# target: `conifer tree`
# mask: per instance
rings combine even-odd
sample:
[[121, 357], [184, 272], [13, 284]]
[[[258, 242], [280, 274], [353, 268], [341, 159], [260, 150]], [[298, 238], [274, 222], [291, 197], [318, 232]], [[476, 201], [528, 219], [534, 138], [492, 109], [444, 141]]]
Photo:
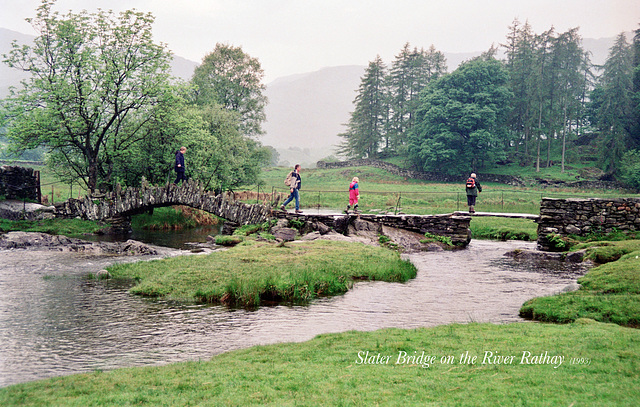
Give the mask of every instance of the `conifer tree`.
[[339, 149], [339, 153], [354, 158], [372, 158], [378, 155], [380, 145], [385, 137], [386, 122], [388, 117], [386, 78], [386, 66], [378, 55], [374, 61], [370, 62], [361, 81], [357, 95], [354, 101], [355, 109], [350, 118], [346, 132], [340, 135], [344, 140]]

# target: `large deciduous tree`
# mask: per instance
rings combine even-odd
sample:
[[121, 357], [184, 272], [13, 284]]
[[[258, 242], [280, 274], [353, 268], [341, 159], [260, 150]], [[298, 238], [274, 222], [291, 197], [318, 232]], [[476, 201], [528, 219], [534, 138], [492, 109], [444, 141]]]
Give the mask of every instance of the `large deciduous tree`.
[[101, 183], [113, 184], [114, 163], [122, 159], [121, 155], [149, 134], [144, 128], [155, 119], [168, 83], [170, 54], [164, 46], [153, 43], [151, 26], [154, 20], [151, 14], [127, 10], [117, 15], [110, 11], [71, 13], [62, 15], [52, 10], [55, 0], [44, 0], [38, 9], [36, 17], [28, 20], [39, 34], [31, 46], [14, 44], [12, 51], [4, 57], [7, 65], [29, 72], [31, 76], [20, 90], [13, 92], [4, 103], [4, 116], [8, 135], [19, 148], [32, 148], [43, 145], [49, 149], [59, 164], [85, 182], [91, 192]]
[[452, 73], [444, 76], [428, 85], [424, 90], [421, 97], [421, 106], [417, 113], [416, 122], [410, 133], [409, 150], [411, 158], [418, 167], [430, 171], [440, 171], [455, 175], [460, 175], [488, 164], [492, 164], [504, 158], [504, 140], [506, 136], [506, 121], [509, 115], [512, 92], [507, 88], [508, 78], [506, 70], [500, 62], [487, 55], [462, 64]]
[[267, 100], [263, 93], [266, 87], [262, 84], [264, 73], [258, 60], [245, 53], [241, 48], [218, 43], [213, 51], [204, 57], [202, 64], [195, 69], [192, 81], [197, 88], [196, 95], [196, 103], [201, 106], [215, 104], [238, 113], [240, 118], [240, 130], [243, 135], [252, 136], [257, 136], [263, 133], [261, 126], [266, 117], [264, 111]]

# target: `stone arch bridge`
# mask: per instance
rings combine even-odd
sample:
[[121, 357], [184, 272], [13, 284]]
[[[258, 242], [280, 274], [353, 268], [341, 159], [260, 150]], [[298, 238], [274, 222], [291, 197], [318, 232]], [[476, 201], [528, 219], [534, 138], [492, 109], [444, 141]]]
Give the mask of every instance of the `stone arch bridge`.
[[131, 216], [147, 212], [153, 208], [176, 205], [188, 206], [211, 213], [231, 223], [231, 228], [243, 225], [262, 223], [270, 219], [281, 218], [303, 220], [313, 229], [322, 231], [330, 228], [346, 234], [349, 225], [357, 218], [382, 226], [397, 228], [423, 234], [427, 232], [451, 238], [454, 244], [467, 245], [470, 240], [469, 225], [471, 218], [460, 214], [432, 215], [363, 215], [357, 216], [350, 215], [296, 214], [273, 210], [271, 206], [266, 204], [247, 204], [224, 195], [216, 195], [205, 190], [197, 182], [189, 181], [178, 186], [171, 183], [165, 186], [154, 187], [144, 183], [139, 187], [117, 188], [112, 192], [101, 195], [87, 196], [81, 199], [72, 199], [56, 204], [54, 212], [56, 217], [71, 218], [79, 217], [83, 219], [106, 221], [111, 223], [115, 232], [128, 232], [131, 227]]
[[[384, 226], [423, 234], [427, 232], [450, 238], [454, 244], [466, 245], [471, 241], [469, 226], [472, 217], [464, 212], [439, 215], [348, 215], [296, 214], [273, 210], [269, 204], [246, 204], [229, 196], [212, 194], [193, 181], [189, 181], [179, 186], [171, 184], [160, 187], [152, 187], [145, 183], [141, 187], [117, 188], [113, 192], [102, 195], [69, 200], [55, 205], [54, 213], [56, 217], [71, 218], [78, 217], [91, 220], [103, 220], [111, 223], [115, 231], [130, 231], [131, 215], [147, 212], [155, 207], [183, 205], [203, 210], [229, 221], [231, 229], [242, 225], [262, 223], [270, 219], [281, 218], [302, 220], [314, 230], [323, 231], [330, 229], [346, 234], [356, 220], [379, 226]], [[607, 233], [615, 230], [632, 232], [640, 231], [640, 197], [603, 199], [594, 198], [580, 199], [562, 199], [542, 198], [540, 215], [517, 214], [477, 213], [473, 216], [525, 217], [538, 222], [538, 246], [543, 250], [552, 250], [550, 236], [587, 235], [594, 232]]]
[[238, 225], [262, 223], [271, 217], [271, 208], [266, 205], [249, 205], [222, 195], [216, 195], [203, 189], [201, 185], [193, 181], [189, 181], [177, 186], [170, 182], [165, 186], [157, 187], [151, 186], [144, 182], [141, 187], [116, 188], [113, 192], [85, 197], [81, 199], [71, 199], [55, 205], [54, 213], [56, 217], [73, 218], [79, 217], [83, 219], [105, 221], [112, 224], [116, 232], [125, 232], [130, 230], [131, 215], [148, 212], [154, 208], [175, 205], [182, 205], [206, 211]]

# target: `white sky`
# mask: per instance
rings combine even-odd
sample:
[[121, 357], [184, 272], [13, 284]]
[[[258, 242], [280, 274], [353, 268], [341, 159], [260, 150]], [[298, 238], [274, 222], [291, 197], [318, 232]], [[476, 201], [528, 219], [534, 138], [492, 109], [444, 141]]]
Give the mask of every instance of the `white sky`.
[[[54, 9], [63, 13], [100, 8], [121, 11], [129, 8], [152, 13], [156, 19], [153, 29], [156, 41], [166, 43], [175, 54], [197, 62], [214, 49], [216, 42], [239, 46], [251, 56], [259, 60], [265, 72], [265, 84], [281, 76], [314, 71], [328, 66], [351, 65], [365, 65], [379, 54], [388, 65], [407, 41], [413, 47], [428, 48], [432, 43], [437, 50], [445, 52], [468, 52], [481, 51], [505, 41], [508, 27], [516, 17], [522, 22], [528, 20], [536, 34], [555, 26], [557, 32], [580, 26], [580, 34], [586, 38], [612, 37], [624, 31], [631, 31], [640, 27], [640, 0], [307, 0], [58, 0]], [[24, 18], [34, 17], [41, 0], [0, 0], [0, 27], [28, 34], [36, 34]]]

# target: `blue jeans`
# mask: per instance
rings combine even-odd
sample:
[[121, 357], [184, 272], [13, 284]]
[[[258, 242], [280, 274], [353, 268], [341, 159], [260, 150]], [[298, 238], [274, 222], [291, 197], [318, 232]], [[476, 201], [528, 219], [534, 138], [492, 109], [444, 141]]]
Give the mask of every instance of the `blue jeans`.
[[299, 190], [297, 189], [293, 189], [293, 191], [285, 201], [282, 205], [285, 206], [289, 203], [295, 198], [295, 209], [298, 210], [299, 210]]

